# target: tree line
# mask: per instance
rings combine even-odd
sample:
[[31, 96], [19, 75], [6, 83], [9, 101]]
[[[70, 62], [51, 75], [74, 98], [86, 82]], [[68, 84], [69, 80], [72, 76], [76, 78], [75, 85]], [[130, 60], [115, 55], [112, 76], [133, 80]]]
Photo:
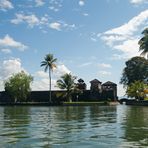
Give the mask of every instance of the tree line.
[[[4, 82], [4, 86], [5, 90], [9, 95], [12, 99], [12, 101], [16, 102], [20, 101], [19, 102], [27, 101], [27, 99], [30, 93], [31, 89], [31, 83], [33, 82], [33, 78], [32, 76], [27, 74], [23, 71], [20, 72], [16, 74], [13, 74], [9, 79]], [[56, 83], [59, 88], [62, 89], [66, 90], [66, 93], [62, 94], [64, 93], [58, 94], [59, 95], [68, 99], [66, 100], [70, 102], [72, 101], [71, 98], [73, 93], [79, 93], [78, 87], [77, 86], [75, 82], [76, 79], [77, 78], [70, 73], [67, 73], [63, 75], [62, 75], [58, 81], [57, 79], [57, 83]], [[53, 69], [56, 68], [56, 64], [57, 60], [58, 59], [54, 58], [53, 54], [50, 54], [50, 53], [45, 56], [43, 61], [42, 61], [40, 66], [43, 67], [44, 67], [44, 71], [49, 73], [49, 103], [52, 103], [51, 88], [51, 72], [53, 72]]]
[[[125, 64], [126, 66], [123, 70], [122, 76], [120, 81], [121, 85], [122, 83], [126, 89], [126, 93], [128, 97], [134, 98], [138, 100], [148, 99], [148, 64], [148, 28], [147, 28], [142, 32], [143, 36], [139, 41], [138, 43], [139, 45], [139, 51], [141, 51], [141, 56], [134, 57], [127, 61], [126, 62]], [[146, 58], [143, 57], [145, 56]]]
[[[123, 70], [122, 76], [120, 81], [121, 85], [122, 83], [126, 89], [126, 93], [129, 97], [133, 97], [137, 99], [141, 99], [146, 98], [146, 94], [148, 93], [148, 28], [147, 28], [142, 32], [143, 36], [139, 41], [138, 43], [140, 48], [139, 49], [141, 52], [141, 56], [140, 56], [134, 57], [127, 61], [125, 62], [126, 66]], [[31, 89], [30, 85], [33, 81], [33, 77], [32, 76], [27, 74], [23, 71], [20, 71], [22, 72], [13, 75], [7, 80], [4, 82], [4, 86], [5, 90], [15, 102], [20, 101], [26, 101], [28, 96]], [[65, 94], [64, 94], [67, 99], [67, 101], [71, 101], [71, 96], [74, 92], [77, 93], [81, 93], [81, 89], [80, 91], [75, 83], [76, 77], [74, 76], [70, 73], [65, 73], [67, 74], [62, 75], [58, 81], [57, 79], [57, 86], [61, 89], [67, 90]], [[55, 58], [54, 58], [53, 54], [50, 53], [45, 56], [43, 61], [42, 61], [40, 67], [44, 67], [44, 71], [49, 73], [49, 100], [50, 104], [52, 102], [51, 93], [51, 74], [56, 66], [57, 59]], [[142, 57], [142, 56], [146, 56], [146, 58]]]

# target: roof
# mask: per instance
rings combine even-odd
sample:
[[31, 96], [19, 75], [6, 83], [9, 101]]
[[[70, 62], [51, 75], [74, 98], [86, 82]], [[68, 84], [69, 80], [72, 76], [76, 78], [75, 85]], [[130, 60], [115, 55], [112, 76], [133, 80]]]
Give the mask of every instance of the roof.
[[84, 80], [80, 78], [78, 81], [80, 83], [84, 83]]
[[118, 85], [110, 81], [108, 81], [102, 84], [103, 85]]
[[92, 83], [101, 83], [99, 84], [103, 83], [99, 81], [100, 80], [95, 79], [89, 82]]

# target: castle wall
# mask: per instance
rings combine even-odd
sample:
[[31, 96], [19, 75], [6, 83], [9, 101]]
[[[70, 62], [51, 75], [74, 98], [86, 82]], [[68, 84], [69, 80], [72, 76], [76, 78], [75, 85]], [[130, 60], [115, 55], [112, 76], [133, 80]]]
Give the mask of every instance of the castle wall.
[[[117, 99], [117, 96], [113, 90], [109, 91], [107, 91], [103, 90], [102, 92], [98, 91], [84, 90], [82, 94], [76, 95], [78, 94], [73, 94], [72, 99], [74, 101], [89, 101], [87, 102], [92, 101], [105, 101], [109, 99], [112, 100], [112, 101]], [[29, 96], [27, 100], [29, 102], [49, 102], [49, 91], [32, 91]], [[66, 101], [66, 99], [67, 98], [63, 97], [66, 92], [67, 91], [52, 91], [52, 102], [56, 102], [54, 103]], [[13, 100], [11, 100], [10, 96], [4, 91], [2, 92], [0, 92], [0, 102], [13, 102]]]

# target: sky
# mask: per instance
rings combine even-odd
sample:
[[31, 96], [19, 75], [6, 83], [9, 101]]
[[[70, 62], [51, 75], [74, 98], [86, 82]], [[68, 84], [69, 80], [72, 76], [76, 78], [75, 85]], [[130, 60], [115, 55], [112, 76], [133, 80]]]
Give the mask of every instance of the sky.
[[140, 55], [138, 41], [142, 36], [141, 32], [148, 26], [148, 0], [0, 0], [0, 91], [4, 91], [4, 83], [10, 76], [23, 70], [28, 74], [32, 75], [34, 79], [33, 83], [31, 85], [32, 90], [48, 90], [49, 86], [48, 73], [44, 73], [44, 68], [40, 67], [41, 61], [43, 61], [46, 54], [52, 53], [57, 60], [57, 68], [53, 70], [52, 77], [52, 89], [57, 89], [56, 84], [56, 80], [60, 78], [60, 76], [66, 73], [71, 73], [77, 77], [77, 79], [82, 78], [87, 85], [87, 89], [90, 89], [90, 80], [97, 79], [103, 83], [107, 81], [112, 81], [118, 85], [118, 96], [122, 96], [125, 95], [125, 91], [119, 82], [122, 75], [123, 68], [125, 67], [125, 61], [129, 60], [132, 57]]

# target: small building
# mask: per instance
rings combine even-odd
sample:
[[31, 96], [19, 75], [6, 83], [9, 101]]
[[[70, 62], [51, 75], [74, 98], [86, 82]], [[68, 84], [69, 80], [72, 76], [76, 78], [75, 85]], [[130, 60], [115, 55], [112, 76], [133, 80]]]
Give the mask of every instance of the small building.
[[82, 90], [86, 90], [86, 85], [83, 79], [80, 78], [78, 81], [77, 85], [78, 89]]
[[109, 98], [113, 100], [116, 100], [117, 98], [117, 84], [114, 83], [110, 81], [108, 81], [102, 84], [102, 93], [105, 94], [105, 98]]
[[101, 86], [102, 82], [98, 81], [100, 80], [95, 79], [89, 82], [91, 83], [90, 90], [93, 91], [100, 91], [101, 93]]

